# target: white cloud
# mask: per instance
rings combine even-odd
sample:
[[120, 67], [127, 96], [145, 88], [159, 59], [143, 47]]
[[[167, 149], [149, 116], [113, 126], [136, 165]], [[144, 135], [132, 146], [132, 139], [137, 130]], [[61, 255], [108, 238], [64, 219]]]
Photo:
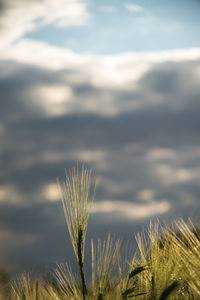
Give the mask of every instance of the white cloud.
[[53, 183], [45, 185], [42, 189], [42, 196], [44, 196], [45, 197], [47, 201], [52, 202], [57, 201], [61, 199], [59, 189], [57, 184], [56, 183]]
[[168, 148], [154, 148], [150, 150], [147, 153], [147, 158], [150, 160], [155, 161], [169, 159], [175, 159], [177, 158], [177, 154], [175, 150]]
[[31, 64], [51, 70], [72, 69], [82, 76], [82, 79], [86, 78], [93, 84], [100, 87], [115, 87], [115, 89], [122, 87], [128, 87], [133, 88], [142, 75], [150, 69], [153, 64], [165, 62], [169, 61], [174, 62], [178, 62], [188, 60], [195, 60], [200, 58], [200, 49], [196, 48], [164, 51], [136, 53], [127, 53], [111, 55], [100, 55], [78, 54], [68, 49], [63, 49], [40, 42], [27, 39], [22, 39], [11, 47], [7, 47], [1, 55], [2, 59], [8, 59], [17, 61], [23, 63]]
[[36, 89], [35, 87], [33, 91], [32, 90], [32, 95], [34, 99], [38, 99], [37, 103], [44, 111], [47, 115], [52, 116], [50, 115], [57, 116], [65, 114], [63, 113], [68, 113], [68, 104], [71, 102], [72, 92], [71, 88], [66, 86], [58, 85], [54, 85], [52, 86], [40, 86], [40, 87]]
[[58, 27], [66, 27], [74, 25], [82, 25], [86, 24], [89, 16], [86, 3], [78, 0], [60, 0], [54, 1], [54, 0], [32, 1], [34, 0], [27, 1], [17, 0], [15, 1], [9, 1], [5, 2], [6, 8], [4, 12], [1, 17], [0, 23], [1, 45], [0, 50], [4, 50], [15, 41], [20, 38], [26, 33], [35, 30], [39, 26], [47, 25], [52, 24]]
[[[148, 103], [135, 96], [134, 101], [116, 101], [116, 95], [125, 92], [133, 95], [137, 88], [138, 80], [156, 64], [169, 61], [176, 62], [190, 60], [195, 60], [200, 58], [200, 49], [189, 49], [165, 51], [150, 53], [128, 53], [112, 55], [101, 55], [79, 54], [73, 52], [69, 50], [63, 49], [40, 42], [33, 41], [26, 39], [22, 39], [3, 53], [2, 58], [25, 64], [31, 64], [50, 71], [63, 71], [62, 84], [48, 86], [38, 85], [25, 91], [25, 96], [31, 100], [33, 106], [40, 106], [45, 115], [56, 116], [71, 113], [86, 113], [84, 112], [96, 113], [100, 115], [113, 116], [123, 112], [137, 110], [152, 104], [154, 99], [157, 99], [155, 94], [149, 98]], [[89, 91], [85, 94], [81, 94], [81, 101], [79, 95], [75, 95], [72, 87], [81, 84], [85, 84], [95, 89], [93, 92]], [[148, 154], [155, 160], [155, 156], [159, 156], [174, 155], [168, 150], [158, 150]], [[3, 71], [2, 77], [7, 77], [12, 75], [16, 71], [14, 67], [7, 73]], [[158, 97], [159, 101], [163, 101], [162, 98]], [[163, 152], [158, 154], [158, 151]]]
[[83, 150], [79, 151], [76, 151], [72, 153], [72, 157], [71, 158], [76, 160], [79, 161], [92, 162], [96, 162], [101, 161], [105, 159], [105, 152], [101, 150], [91, 150], [93, 151], [87, 150]]
[[125, 8], [132, 12], [134, 12], [138, 13], [143, 11], [143, 8], [141, 6], [134, 4], [126, 3], [125, 6]]
[[0, 188], [0, 202], [3, 202], [8, 204], [19, 203], [20, 201], [20, 196], [18, 192], [15, 187], [9, 184], [4, 184], [6, 185], [1, 185]]
[[155, 165], [155, 171], [162, 183], [167, 185], [171, 185], [179, 183], [190, 182], [194, 180], [199, 180], [200, 178], [200, 169], [196, 168], [192, 168], [188, 169], [182, 167], [180, 168], [173, 167], [167, 164], [160, 164], [162, 163]]
[[94, 203], [92, 211], [92, 213], [100, 213], [107, 214], [109, 215], [107, 216], [112, 218], [111, 214], [115, 214], [117, 218], [121, 219], [138, 220], [145, 218], [150, 217], [168, 212], [170, 209], [170, 204], [167, 200], [163, 199], [163, 200], [159, 202], [153, 201], [143, 204], [138, 204], [129, 202], [121, 201], [101, 201]]
[[[31, 65], [51, 71], [69, 70], [73, 70], [66, 78], [66, 86], [60, 85], [48, 86], [38, 85], [25, 91], [25, 97], [31, 100], [33, 105], [41, 107], [45, 115], [55, 116], [70, 113], [90, 112], [108, 116], [114, 116], [120, 113], [143, 108], [146, 103], [135, 96], [134, 101], [121, 101], [117, 102], [113, 90], [117, 93], [123, 90], [127, 93], [134, 93], [137, 89], [138, 80], [155, 64], [170, 61], [178, 62], [188, 60], [200, 59], [200, 48], [164, 51], [147, 53], [127, 53], [111, 55], [99, 55], [81, 54], [75, 53], [71, 50], [49, 45], [43, 42], [35, 41], [28, 39], [22, 37], [27, 30], [33, 30], [40, 24], [56, 24], [56, 26], [65, 26], [72, 25], [77, 22], [86, 22], [88, 15], [86, 2], [82, 2], [78, 0], [72, 0], [68, 1], [62, 0], [55, 1], [51, 0], [44, 0], [39, 2], [33, 1], [26, 2], [18, 0], [14, 3], [9, 1], [7, 12], [4, 13], [0, 22], [2, 26], [1, 45], [3, 45], [1, 51], [1, 60], [8, 60]], [[73, 86], [80, 83], [85, 83], [99, 90], [95, 95], [95, 101], [93, 94], [81, 95], [83, 101], [74, 95], [70, 84]], [[1, 78], [7, 78], [17, 71], [14, 66], [1, 70]], [[156, 99], [155, 95], [150, 99]]]
[[138, 193], [138, 196], [139, 200], [144, 201], [150, 201], [154, 199], [154, 191], [150, 189], [142, 189], [144, 190], [140, 190]]

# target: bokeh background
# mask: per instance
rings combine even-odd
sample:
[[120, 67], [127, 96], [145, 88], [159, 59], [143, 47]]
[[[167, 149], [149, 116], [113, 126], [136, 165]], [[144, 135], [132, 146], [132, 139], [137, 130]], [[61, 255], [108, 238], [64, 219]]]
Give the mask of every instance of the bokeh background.
[[94, 169], [99, 181], [96, 197], [96, 201], [88, 228], [88, 238], [97, 238], [105, 236], [108, 231], [120, 236], [125, 241], [134, 241], [134, 234], [148, 224], [150, 219], [158, 218], [162, 221], [170, 222], [178, 217], [193, 217], [198, 223], [200, 208], [200, 47], [200, 19], [200, 0], [170, 0], [166, 1], [154, 0], [39, 0], [0, 0], [0, 268], [5, 268], [12, 276], [24, 271], [43, 272], [47, 266], [52, 267], [57, 262], [70, 261], [74, 263], [73, 252], [68, 235], [61, 203], [56, 183], [56, 178], [64, 181], [65, 171], [84, 161], [86, 167]]

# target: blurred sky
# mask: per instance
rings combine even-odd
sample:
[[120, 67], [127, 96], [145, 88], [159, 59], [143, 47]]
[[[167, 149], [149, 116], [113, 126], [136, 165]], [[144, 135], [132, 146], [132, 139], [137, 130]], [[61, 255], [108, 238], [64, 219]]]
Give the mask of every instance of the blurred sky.
[[92, 167], [99, 178], [96, 200], [88, 231], [88, 237], [103, 237], [108, 231], [115, 232], [126, 240], [134, 239], [134, 232], [142, 230], [142, 226], [148, 223], [152, 217], [170, 221], [175, 218], [193, 216], [198, 222], [200, 209], [200, 44], [199, 0], [137, 0], [133, 1], [117, 0], [0, 0], [0, 181], [0, 268], [6, 268], [12, 275], [27, 270], [41, 270], [46, 266], [72, 259], [73, 252], [68, 236], [56, 182], [57, 176], [62, 182], [66, 170], [83, 161], [88, 168]]

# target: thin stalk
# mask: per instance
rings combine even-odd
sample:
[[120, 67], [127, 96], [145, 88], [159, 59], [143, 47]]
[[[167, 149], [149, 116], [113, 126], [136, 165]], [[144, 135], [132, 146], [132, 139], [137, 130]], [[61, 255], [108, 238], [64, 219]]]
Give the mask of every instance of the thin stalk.
[[78, 263], [80, 275], [82, 284], [82, 288], [83, 300], [85, 300], [86, 295], [87, 293], [87, 289], [85, 279], [83, 268], [84, 264], [83, 259], [82, 247], [83, 243], [82, 242], [83, 236], [83, 232], [81, 228], [80, 228], [78, 232], [78, 240], [77, 244], [78, 252]]
[[78, 263], [82, 286], [82, 290], [83, 300], [85, 300], [87, 290], [84, 272], [83, 268], [84, 264], [84, 253], [85, 243], [88, 221], [90, 214], [95, 195], [96, 187], [96, 180], [92, 181], [92, 170], [86, 170], [83, 165], [81, 170], [83, 171], [79, 172], [78, 164], [77, 169], [73, 168], [69, 175], [66, 174], [66, 180], [62, 186], [59, 184], [61, 194], [62, 202], [68, 229], [75, 255]]

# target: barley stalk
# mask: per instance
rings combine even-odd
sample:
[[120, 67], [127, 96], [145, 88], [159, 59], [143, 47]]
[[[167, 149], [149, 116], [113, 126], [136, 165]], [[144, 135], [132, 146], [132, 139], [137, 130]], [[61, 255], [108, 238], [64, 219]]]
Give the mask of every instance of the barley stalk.
[[83, 165], [80, 173], [77, 165], [77, 168], [73, 168], [69, 175], [66, 174], [66, 179], [63, 185], [59, 184], [59, 188], [61, 193], [62, 202], [66, 220], [69, 233], [76, 258], [78, 263], [80, 275], [82, 283], [82, 291], [83, 299], [85, 300], [85, 295], [87, 294], [87, 290], [84, 273], [83, 266], [84, 268], [84, 255], [85, 241], [88, 222], [91, 210], [95, 195], [96, 187], [96, 180], [94, 180], [94, 185], [92, 191], [92, 170], [86, 170]]

